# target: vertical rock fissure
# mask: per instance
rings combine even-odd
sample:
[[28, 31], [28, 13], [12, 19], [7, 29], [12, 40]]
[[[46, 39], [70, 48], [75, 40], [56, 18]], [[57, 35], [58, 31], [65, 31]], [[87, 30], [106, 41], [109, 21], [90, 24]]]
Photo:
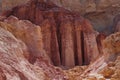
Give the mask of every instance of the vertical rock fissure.
[[57, 39], [58, 43], [59, 50], [60, 58], [60, 62], [62, 62], [62, 58], [61, 53], [62, 49], [61, 46], [62, 48], [61, 40], [61, 36], [59, 26], [60, 28], [60, 23], [56, 24], [57, 28], [56, 26], [57, 31], [56, 29], [57, 33], [56, 31], [57, 35], [57, 37], [58, 41]]
[[85, 65], [85, 59], [84, 52], [85, 54], [84, 49], [84, 38], [83, 31], [81, 31], [81, 48], [82, 52], [81, 50], [82, 54], [82, 65]]

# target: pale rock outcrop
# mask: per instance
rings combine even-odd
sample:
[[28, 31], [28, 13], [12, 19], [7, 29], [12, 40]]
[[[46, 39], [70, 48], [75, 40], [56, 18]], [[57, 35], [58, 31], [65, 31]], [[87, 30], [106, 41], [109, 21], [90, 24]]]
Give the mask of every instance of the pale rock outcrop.
[[[118, 77], [119, 73], [118, 75], [119, 71], [118, 69], [119, 67], [119, 61], [120, 51], [119, 46], [120, 48], [119, 42], [120, 44], [119, 40], [120, 42], [119, 36], [120, 38], [120, 33], [119, 32], [115, 33], [107, 37], [103, 40], [103, 48], [104, 46], [103, 51], [103, 55], [101, 56], [99, 56], [99, 58], [89, 65], [87, 69], [82, 73], [84, 74], [81, 74], [81, 77], [84, 78], [85, 76], [88, 77], [104, 78], [106, 79], [107, 78], [111, 79], [110, 78], [114, 80], [115, 79], [119, 79], [119, 75]], [[114, 75], [114, 79], [112, 78]], [[116, 65], [117, 63], [117, 67]]]
[[108, 60], [114, 61], [119, 54], [120, 56], [120, 36], [119, 38], [120, 34], [119, 32], [112, 34], [103, 41], [104, 47], [104, 54], [106, 54], [106, 60], [107, 60], [110, 61]]
[[48, 59], [49, 62], [49, 58], [46, 54], [44, 49], [43, 48], [42, 36], [40, 27], [35, 25], [30, 22], [26, 20], [20, 20], [13, 16], [10, 17], [5, 20], [4, 21], [3, 23], [2, 21], [0, 25], [2, 25], [0, 26], [14, 34], [15, 36], [16, 37], [24, 42], [27, 46], [29, 50], [29, 51], [31, 54], [29, 55], [33, 56], [29, 58], [33, 58], [33, 59], [30, 59], [32, 63], [33, 61], [34, 63], [34, 59], [36, 58], [33, 57], [41, 57], [41, 56], [43, 57], [44, 55], [44, 58]]
[[3, 80], [23, 80], [21, 79], [28, 80], [44, 80], [48, 79], [49, 80], [47, 76], [43, 71], [42, 69], [37, 66], [35, 66], [29, 63], [27, 59], [26, 59], [24, 55], [27, 55], [25, 54], [29, 55], [27, 51], [27, 48], [23, 42], [17, 39], [9, 32], [1, 28], [0, 29], [0, 72], [1, 70], [2, 74], [0, 74], [0, 79]]

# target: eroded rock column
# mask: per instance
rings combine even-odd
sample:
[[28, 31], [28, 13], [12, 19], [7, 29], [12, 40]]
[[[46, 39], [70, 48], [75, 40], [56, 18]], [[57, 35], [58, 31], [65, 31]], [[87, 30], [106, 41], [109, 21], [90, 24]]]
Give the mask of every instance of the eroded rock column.
[[74, 54], [74, 50], [73, 37], [73, 26], [69, 19], [64, 19], [61, 24], [60, 28], [61, 38], [61, 44], [62, 48], [61, 46], [62, 50], [61, 52], [62, 58], [62, 65], [66, 66], [67, 67], [74, 67], [75, 65]]
[[82, 51], [82, 47], [81, 49], [82, 45], [82, 40], [81, 42], [82, 38], [81, 40], [82, 37], [81, 36], [82, 28], [80, 22], [80, 20], [75, 20], [74, 27], [74, 31], [75, 34], [74, 37], [75, 35], [74, 40], [75, 47], [74, 45], [75, 49], [74, 47], [75, 51], [76, 58], [75, 56], [75, 58], [77, 66], [78, 65], [82, 65], [83, 63], [83, 59], [82, 55], [83, 57]]

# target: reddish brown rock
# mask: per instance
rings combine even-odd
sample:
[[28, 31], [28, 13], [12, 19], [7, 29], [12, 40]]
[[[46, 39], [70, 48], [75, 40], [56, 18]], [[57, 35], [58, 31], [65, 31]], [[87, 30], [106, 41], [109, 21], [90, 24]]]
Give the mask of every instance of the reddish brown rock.
[[[119, 54], [120, 53], [119, 44], [119, 39], [120, 33], [116, 33], [116, 34], [106, 38], [106, 40], [104, 34], [100, 34], [93, 29], [92, 26], [88, 20], [82, 18], [76, 14], [59, 7], [51, 3], [46, 3], [42, 0], [33, 0], [28, 3], [14, 8], [12, 12], [10, 11], [7, 15], [5, 12], [6, 17], [1, 18], [0, 16], [1, 23], [0, 21], [0, 26], [6, 30], [10, 31], [16, 37], [16, 38], [15, 38], [11, 40], [12, 39], [7, 36], [5, 36], [9, 34], [1, 35], [5, 33], [3, 32], [0, 27], [0, 45], [0, 79], [10, 78], [14, 79], [29, 80], [41, 80], [39, 79], [46, 80], [64, 80], [68, 79], [66, 77], [72, 78], [69, 80], [73, 80], [75, 79], [79, 80], [82, 78], [87, 77], [87, 79], [94, 79], [92, 80], [100, 79], [104, 79], [104, 77], [97, 73], [104, 67], [106, 66], [108, 61], [114, 61]], [[82, 68], [76, 69], [72, 71], [66, 75], [60, 68], [57, 68], [52, 65], [54, 65], [62, 67], [65, 69], [71, 68], [77, 65], [83, 65], [90, 64], [86, 70]], [[119, 59], [113, 67], [116, 66], [117, 71], [115, 71], [116, 74], [110, 72], [110, 77], [115, 79], [119, 79], [119, 63]], [[106, 69], [105, 74], [105, 75], [109, 73], [108, 69]], [[119, 32], [119, 23], [118, 21], [118, 25], [116, 28]], [[7, 18], [10, 15], [14, 15], [18, 17], [18, 18], [12, 16]], [[17, 38], [24, 41], [22, 42], [20, 41], [16, 39]], [[20, 19], [28, 19], [26, 20], [18, 20]], [[28, 60], [31, 60], [29, 61], [33, 64], [30, 64]], [[37, 24], [41, 26], [34, 25]], [[21, 53], [19, 54], [14, 54], [16, 53]], [[77, 71], [75, 70], [80, 70], [81, 71]], [[15, 46], [14, 44], [10, 43], [15, 43]], [[27, 47], [26, 49], [25, 43]], [[17, 48], [16, 50], [16, 46], [18, 46]], [[27, 49], [28, 48], [28, 51], [26, 51]]]
[[47, 20], [43, 21], [43, 23], [41, 25], [41, 31], [43, 36], [43, 40], [44, 48], [46, 51], [46, 52], [49, 56], [49, 57], [53, 56], [51, 54], [51, 26], [49, 21]]
[[39, 25], [41, 24], [41, 23], [44, 19], [42, 12], [39, 8], [40, 7], [36, 7], [35, 12], [36, 10], [35, 15], [35, 21], [34, 22]]
[[115, 32], [119, 32], [120, 30], [120, 22], [119, 20], [116, 26]]
[[103, 48], [104, 50], [103, 45], [103, 40], [107, 37], [105, 36], [107, 35], [103, 34], [100, 33], [97, 37], [96, 39], [97, 41], [98, 48], [100, 55], [103, 55], [104, 53]]
[[114, 32], [119, 32], [120, 30], [120, 14], [119, 14], [115, 16], [113, 20], [113, 26]]
[[45, 74], [47, 74], [50, 79], [51, 80], [67, 80], [67, 76], [66, 76], [61, 68], [54, 67], [54, 66], [48, 63], [49, 62], [43, 59], [37, 59], [37, 61], [33, 64], [40, 67], [44, 70]]
[[99, 55], [99, 53], [96, 40], [96, 33], [93, 29], [91, 24], [86, 20], [84, 20], [83, 23], [82, 28], [83, 26], [83, 35], [84, 39], [83, 37], [84, 43], [84, 54], [85, 64], [89, 64], [91, 62], [89, 61], [94, 61]]
[[62, 20], [64, 21], [62, 22], [60, 27], [61, 39], [62, 49], [61, 53], [62, 57], [62, 64], [65, 66], [71, 67], [75, 66], [74, 53], [74, 49], [73, 36], [73, 24], [68, 20], [70, 19], [64, 19], [66, 20]]
[[78, 18], [78, 20], [75, 20], [74, 26], [75, 24], [74, 29], [75, 36], [74, 34], [75, 38], [74, 36], [75, 40], [74, 38], [75, 48], [75, 55], [76, 55], [75, 59], [77, 59], [77, 63], [78, 65], [82, 65], [83, 64], [83, 60], [82, 47], [82, 27], [80, 23], [81, 22]]
[[0, 69], [0, 80], [6, 80], [6, 78], [5, 74], [4, 74], [2, 69]]
[[44, 20], [42, 24], [41, 25], [42, 32], [43, 38], [44, 48], [46, 51], [46, 52], [49, 56], [55, 65], [60, 65], [61, 64], [60, 59], [59, 47], [58, 44], [56, 30], [56, 26], [53, 24], [52, 26], [52, 22], [51, 22], [48, 20]]
[[[9, 15], [6, 14], [7, 16], [12, 15], [16, 16], [20, 19], [25, 19], [29, 20], [34, 23], [40, 25], [42, 33], [43, 34], [39, 33], [43, 36], [41, 43], [43, 40], [43, 44], [40, 44], [42, 45], [38, 47], [37, 43], [40, 41], [34, 41], [36, 40], [35, 37], [36, 36], [37, 38], [37, 35], [39, 39], [40, 36], [38, 32], [34, 32], [34, 28], [29, 28], [31, 32], [27, 31], [27, 32], [31, 33], [32, 32], [31, 29], [33, 29], [33, 34], [36, 35], [34, 36], [31, 36], [26, 33], [25, 33], [28, 37], [26, 38], [32, 37], [30, 41], [26, 41], [24, 42], [28, 45], [27, 46], [34, 48], [29, 50], [31, 50], [34, 52], [33, 50], [38, 51], [34, 54], [40, 54], [45, 52], [42, 49], [44, 48], [45, 51], [50, 58], [51, 60], [49, 61], [55, 65], [59, 66], [61, 65], [67, 67], [74, 67], [75, 65], [79, 65], [88, 64], [92, 61], [93, 61], [98, 57], [99, 53], [97, 45], [96, 38], [98, 34], [92, 27], [92, 26], [89, 22], [78, 15], [62, 8], [58, 7], [52, 3], [50, 2], [47, 3], [43, 1], [34, 0], [30, 1], [29, 1], [26, 5], [22, 5], [14, 8], [13, 9]], [[18, 23], [14, 23], [17, 24], [14, 26], [18, 26]], [[36, 29], [39, 31], [38, 26]], [[23, 24], [27, 24], [25, 23], [20, 23]], [[40, 47], [42, 48], [39, 49], [39, 47]], [[32, 27], [34, 26], [29, 26]], [[27, 23], [28, 25], [28, 22]], [[34, 46], [31, 46], [32, 45]], [[43, 45], [45, 46], [42, 46]], [[42, 51], [44, 52], [41, 52]]]

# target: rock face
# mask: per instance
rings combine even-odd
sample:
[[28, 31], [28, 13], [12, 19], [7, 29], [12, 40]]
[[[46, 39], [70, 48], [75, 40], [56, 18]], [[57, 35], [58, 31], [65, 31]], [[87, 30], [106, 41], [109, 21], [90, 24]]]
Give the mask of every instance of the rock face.
[[27, 48], [24, 43], [19, 40], [18, 40], [9, 32], [1, 28], [0, 29], [0, 70], [2, 74], [0, 74], [0, 79], [3, 80], [23, 80], [21, 79], [28, 80], [45, 80], [47, 79], [47, 75], [45, 75], [45, 74], [41, 68], [33, 65], [28, 62], [27, 58], [24, 58], [30, 54], [27, 52]]
[[[120, 8], [119, 10], [120, 4], [119, 0], [113, 0], [115, 1], [109, 0], [39, 0], [39, 2], [43, 1], [47, 2], [51, 2], [50, 1], [61, 7], [63, 7], [69, 10], [77, 12], [82, 15], [89, 19], [92, 23], [93, 24], [95, 29], [101, 32], [104, 32], [105, 34], [109, 34], [113, 32], [114, 30], [113, 21], [114, 17], [120, 13]], [[9, 0], [5, 0], [1, 2], [2, 8], [2, 10], [12, 10], [10, 9], [17, 5], [21, 5], [29, 1], [29, 0], [22, 1], [20, 0], [15, 0], [7, 1]], [[39, 17], [41, 16], [37, 17], [37, 18], [41, 18]], [[6, 6], [7, 4], [7, 8]]]
[[[6, 14], [7, 16], [11, 15], [17, 16], [20, 19], [25, 19], [29, 20], [34, 23], [38, 25], [41, 27], [36, 26], [36, 29], [34, 25], [32, 29], [30, 26], [30, 30], [21, 28], [21, 29], [26, 30], [21, 32], [26, 32], [30, 31], [31, 35], [29, 35], [26, 33], [25, 33], [22, 35], [26, 34], [26, 39], [23, 39], [20, 37], [30, 48], [30, 50], [36, 50], [31, 52], [34, 53], [44, 53], [42, 49], [44, 48], [45, 51], [50, 58], [54, 65], [61, 66], [61, 65], [69, 68], [74, 66], [77, 65], [89, 64], [90, 62], [95, 60], [99, 55], [99, 52], [97, 44], [96, 38], [99, 33], [95, 31], [92, 27], [91, 23], [87, 20], [73, 13], [62, 8], [58, 7], [52, 3], [51, 2], [47, 3], [43, 1], [41, 2], [37, 0], [33, 1], [31, 1], [26, 4], [28, 5], [24, 5], [13, 8], [9, 15], [7, 14]], [[9, 23], [18, 27], [19, 25], [17, 24], [21, 24], [30, 25], [30, 23], [29, 22], [25, 23], [25, 21], [11, 22], [14, 19], [9, 20], [9, 18], [3, 21]], [[30, 40], [26, 40], [30, 38], [28, 37], [30, 37], [34, 38]], [[34, 28], [35, 30], [35, 32], [31, 33]], [[41, 35], [39, 34], [42, 34], [42, 41], [41, 39]], [[37, 36], [35, 36], [31, 34], [35, 34]], [[35, 45], [36, 46], [31, 46], [31, 45]], [[41, 43], [43, 40], [43, 44]], [[40, 30], [39, 28], [40, 28], [42, 29]], [[36, 43], [40, 42], [39, 43], [39, 44]]]
[[[41, 69], [40, 70], [44, 70], [42, 71], [44, 75], [48, 77], [48, 79], [47, 80], [56, 79], [60, 80], [58, 79], [66, 80], [65, 77], [65, 76], [62, 70], [58, 68], [55, 68], [52, 64], [51, 66], [52, 62], [45, 52], [43, 48], [42, 42], [43, 43], [41, 39], [42, 39], [40, 31], [40, 27], [37, 26], [26, 20], [20, 20], [13, 16], [10, 16], [10, 17], [1, 22], [0, 23], [0, 27], [5, 29], [6, 30], [11, 32], [9, 32], [17, 41], [16, 37], [17, 38], [23, 41], [25, 44], [20, 44], [19, 43], [18, 50], [20, 46], [20, 53], [19, 55], [19, 52], [17, 50], [13, 50], [15, 49], [13, 48], [17, 46], [17, 42], [15, 43], [13, 44], [15, 45], [10, 44], [7, 51], [8, 53], [9, 51], [10, 50], [12, 51], [8, 54], [2, 56], [6, 56], [10, 54], [11, 54], [10, 60], [11, 59], [13, 58], [13, 62], [14, 61], [16, 60], [20, 61], [19, 64], [21, 65], [16, 65], [18, 64], [17, 62], [13, 64], [10, 63], [8, 64], [9, 67], [9, 65], [10, 64], [10, 66], [13, 65], [16, 67], [21, 67], [21, 68], [18, 68], [18, 70], [20, 69], [21, 71], [22, 66], [23, 64], [23, 69], [27, 69], [26, 65], [33, 65], [31, 66], [30, 67], [30, 68], [34, 68], [34, 65], [36, 69], [37, 69], [37, 67]], [[21, 72], [20, 76], [22, 76], [24, 80], [25, 79], [22, 75], [22, 73], [27, 74], [31, 73], [30, 72], [26, 73], [28, 72]], [[9, 37], [6, 36], [5, 38], [7, 38], [5, 44], [7, 44], [6, 42], [9, 40]], [[34, 78], [28, 77], [30, 78], [25, 80], [33, 80]], [[40, 79], [41, 78], [36, 78], [34, 79], [37, 80], [43, 80], [42, 78]], [[9, 62], [9, 58], [8, 59], [9, 55], [7, 61], [3, 59], [3, 61], [8, 62]], [[0, 49], [2, 52], [3, 50], [1, 49], [5, 47], [5, 45], [3, 47], [1, 44], [2, 47]], [[26, 63], [25, 62], [20, 62], [22, 61], [24, 61], [25, 59]], [[1, 36], [3, 32], [1, 30]], [[36, 34], [36, 36], [33, 36], [33, 34]], [[21, 56], [25, 57], [21, 59]], [[5, 67], [2, 65], [1, 63], [1, 67]], [[5, 48], [4, 52], [7, 49]], [[32, 73], [34, 74], [33, 76], [37, 74]], [[36, 70], [34, 71], [37, 72], [37, 70]], [[11, 34], [12, 32], [13, 34], [13, 35]], [[13, 36], [14, 34], [15, 36], [15, 37]], [[26, 47], [25, 45], [26, 44], [27, 45]], [[23, 50], [22, 50], [21, 48], [23, 48]], [[44, 53], [42, 52], [43, 50], [44, 52]], [[14, 55], [14, 56], [13, 57], [11, 56]], [[19, 25], [22, 24], [21, 26]], [[18, 53], [18, 56], [16, 56], [17, 55]], [[15, 55], [15, 57], [15, 60], [14, 57]], [[41, 71], [38, 71], [38, 73], [39, 72]], [[32, 39], [32, 43], [31, 41]], [[24, 49], [24, 45], [25, 47]], [[12, 54], [13, 52], [14, 54]], [[20, 58], [20, 60], [18, 59]], [[25, 64], [25, 68], [24, 67]], [[28, 66], [28, 70], [29, 68]], [[41, 76], [40, 74], [39, 76]], [[44, 78], [44, 76], [42, 77]], [[4, 38], [3, 39], [4, 41]], [[2, 45], [2, 42], [1, 43]], [[24, 50], [25, 49], [25, 52]], [[8, 69], [9, 71], [9, 68]], [[16, 77], [17, 79], [17, 76]], [[18, 77], [19, 79], [19, 76]], [[46, 80], [46, 77], [45, 79]], [[10, 49], [9, 48], [10, 47]], [[19, 56], [20, 55], [20, 57]]]
[[5, 1], [0, 1], [0, 6], [1, 4], [0, 9], [2, 11], [11, 10], [13, 7], [27, 3], [29, 0], [23, 0], [25, 1], [17, 0], [13, 0], [9, 1], [7, 0], [3, 0]]
[[103, 51], [104, 54], [98, 58], [98, 59], [88, 66], [88, 67], [81, 75], [82, 79], [86, 77], [86, 79], [91, 80], [91, 78], [97, 78], [94, 80], [104, 79], [102, 80], [106, 79], [117, 80], [119, 79], [119, 73], [118, 75], [119, 71], [118, 69], [119, 67], [119, 59], [120, 53], [119, 46], [120, 48], [119, 42], [120, 44], [120, 38], [119, 40], [120, 36], [120, 33], [119, 32], [115, 33], [109, 36], [103, 40], [103, 48], [104, 46]]
[[[8, 18], [7, 19], [0, 23], [1, 27], [4, 28], [9, 31], [13, 33], [15, 36], [16, 37], [19, 39], [21, 39], [28, 47], [29, 51], [31, 54], [32, 58], [37, 57], [45, 56], [43, 57], [47, 59], [48, 59], [49, 62], [49, 59], [45, 53], [45, 51], [43, 49], [42, 36], [41, 32], [41, 28], [38, 26], [37, 26], [26, 20], [19, 20], [15, 17], [12, 16]], [[34, 60], [31, 61], [34, 62]]]
[[113, 22], [114, 17], [120, 13], [120, 1], [118, 0], [113, 0], [115, 1], [109, 0], [49, 0], [53, 2], [59, 6], [63, 7], [72, 11], [80, 12], [80, 14], [84, 16], [90, 20], [94, 26], [94, 28], [101, 32], [104, 32], [106, 34], [111, 34], [109, 33], [113, 32], [113, 27], [114, 29]]
[[[109, 10], [105, 8], [111, 5], [113, 8], [120, 5], [112, 5], [118, 2], [111, 1], [97, 0], [98, 1], [90, 0], [86, 0], [78, 2], [77, 0], [73, 2], [70, 0], [67, 4], [66, 1], [68, 0], [55, 0], [57, 1], [51, 0], [31, 0], [26, 2], [28, 3], [23, 4], [18, 6], [14, 7], [14, 2], [12, 7], [10, 4], [12, 10], [3, 12], [0, 17], [0, 80], [81, 80], [85, 79], [90, 80], [104, 80], [106, 79], [119, 80], [119, 70], [120, 66], [119, 65], [120, 45], [120, 39], [119, 26], [120, 18], [118, 14], [114, 19], [114, 23], [113, 26], [115, 26], [114, 29], [115, 34], [112, 34], [106, 38], [106, 35], [98, 32], [94, 30], [92, 25], [91, 25], [90, 21], [80, 16], [77, 13], [69, 11], [50, 2], [53, 1], [60, 6], [65, 6], [63, 7], [69, 8], [72, 3], [74, 7], [82, 6], [78, 10], [80, 9], [81, 14], [85, 15], [87, 17], [94, 14], [99, 15], [99, 13], [104, 14], [104, 11]], [[80, 67], [74, 67], [78, 65]], [[62, 70], [64, 69], [70, 69], [68, 70]]]
[[83, 23], [83, 28], [84, 32], [83, 30], [83, 35], [84, 39], [83, 37], [84, 43], [84, 56], [86, 57], [85, 62], [85, 64], [89, 64], [90, 62], [88, 61], [94, 61], [96, 59], [96, 55], [98, 58], [99, 53], [97, 44], [96, 39], [96, 37], [98, 33], [93, 30], [92, 27], [89, 22], [85, 21]]
[[119, 32], [120, 30], [120, 14], [118, 15], [116, 15], [114, 19], [114, 32]]
[[[112, 34], [103, 41], [104, 45], [104, 51], [106, 54], [107, 56], [106, 55], [106, 59], [107, 57], [108, 56], [109, 57], [108, 60], [113, 60], [114, 61], [119, 54], [120, 56], [119, 52], [120, 54], [120, 48], [119, 50], [120, 44], [120, 37], [119, 39], [120, 33], [118, 32], [114, 34]], [[112, 55], [109, 55], [110, 53], [111, 54]], [[106, 53], [109, 53], [109, 54], [108, 54]]]

